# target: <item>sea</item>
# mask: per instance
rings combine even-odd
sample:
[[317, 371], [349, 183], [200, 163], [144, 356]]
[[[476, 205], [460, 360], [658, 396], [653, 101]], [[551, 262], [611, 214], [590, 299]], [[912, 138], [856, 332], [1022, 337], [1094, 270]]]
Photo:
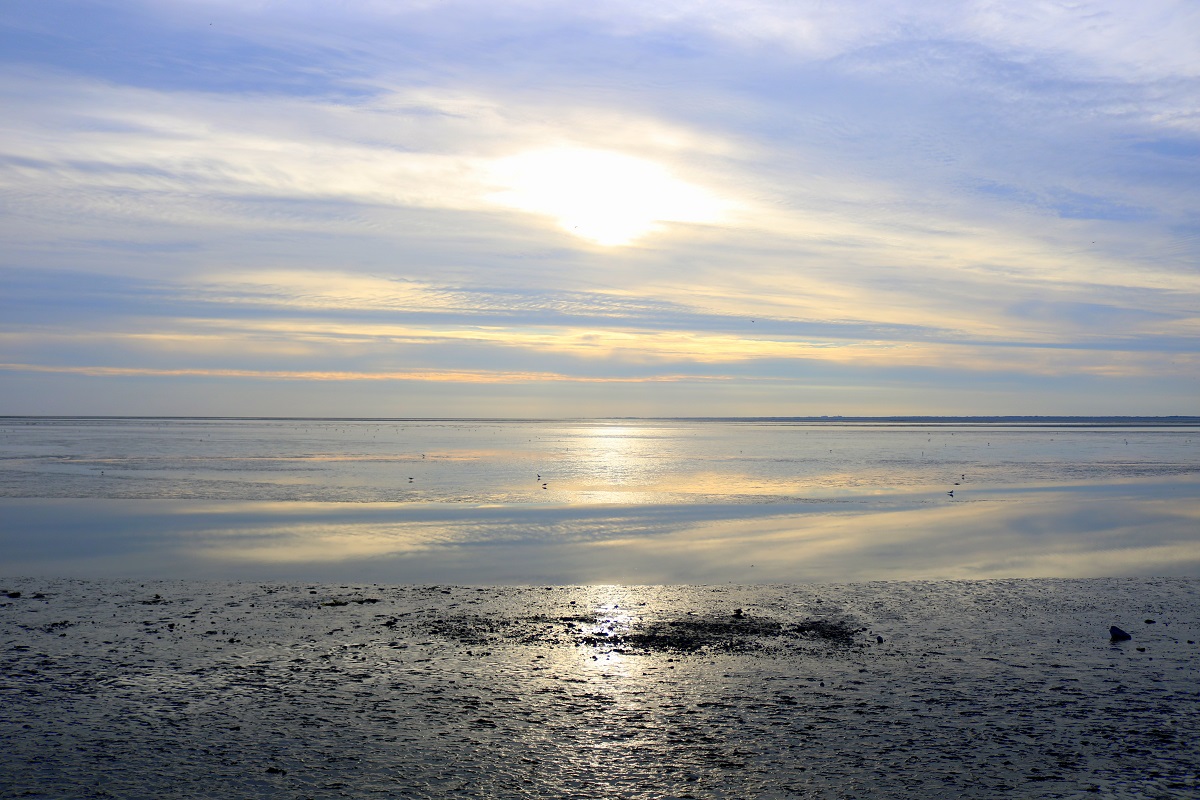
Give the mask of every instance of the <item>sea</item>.
[[23, 418], [0, 421], [0, 798], [679, 798], [1120, 798], [1200, 798], [1200, 420], [1179, 418], [412, 420]]
[[758, 583], [952, 578], [1200, 575], [1200, 418], [1043, 418], [456, 420], [89, 418], [0, 418], [0, 573], [161, 578], [332, 579], [475, 584], [598, 583]]

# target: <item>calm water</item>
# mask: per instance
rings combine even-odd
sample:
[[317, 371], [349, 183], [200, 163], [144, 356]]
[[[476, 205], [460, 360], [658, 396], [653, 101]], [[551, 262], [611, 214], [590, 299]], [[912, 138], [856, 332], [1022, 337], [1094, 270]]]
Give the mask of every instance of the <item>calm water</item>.
[[385, 579], [471, 582], [724, 582], [949, 577], [1200, 574], [1200, 428], [1183, 424], [927, 424], [794, 421], [409, 421], [155, 419], [11, 419], [0, 421], [0, 538], [6, 554], [0, 573], [197, 576], [328, 577], [373, 575]]

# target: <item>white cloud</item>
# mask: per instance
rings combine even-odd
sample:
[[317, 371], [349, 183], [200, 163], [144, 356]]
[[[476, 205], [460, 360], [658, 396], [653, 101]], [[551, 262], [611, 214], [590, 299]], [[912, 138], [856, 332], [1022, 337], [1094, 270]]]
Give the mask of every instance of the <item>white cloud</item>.
[[[18, 114], [10, 118], [3, 153], [10, 161], [2, 176], [10, 194], [70, 198], [75, 209], [91, 201], [96, 212], [121, 215], [109, 199], [122, 194], [132, 218], [149, 219], [180, 212], [179, 205], [161, 195], [193, 198], [199, 224], [231, 222], [204, 199], [238, 197], [312, 199], [434, 209], [491, 210], [507, 205], [590, 227], [589, 239], [611, 240], [613, 223], [596, 222], [598, 205], [585, 203], [585, 193], [567, 196], [564, 173], [532, 162], [574, 153], [572, 179], [592, 182], [592, 200], [601, 186], [623, 181], [641, 182], [624, 201], [612, 196], [600, 202], [611, 221], [618, 206], [640, 221], [621, 240], [644, 234], [657, 221], [705, 222], [718, 218], [720, 202], [711, 191], [687, 183], [659, 160], [691, 162], [723, 147], [712, 139], [652, 120], [596, 110], [566, 109], [548, 121], [543, 108], [506, 109], [501, 102], [459, 92], [396, 91], [357, 108], [342, 104], [281, 98], [218, 97], [112, 86], [84, 80], [9, 74], [4, 89]], [[601, 128], [610, 147], [597, 151], [585, 145], [600, 139]], [[49, 92], [32, 93], [34, 79]], [[633, 214], [634, 205], [656, 204]]]

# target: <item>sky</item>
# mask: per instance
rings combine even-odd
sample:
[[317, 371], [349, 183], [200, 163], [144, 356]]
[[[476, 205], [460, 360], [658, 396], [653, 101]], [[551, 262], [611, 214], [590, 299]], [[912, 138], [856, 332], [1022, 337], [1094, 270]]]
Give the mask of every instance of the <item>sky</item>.
[[1200, 5], [1190, 0], [920, 3], [723, 0], [570, 2], [170, 0], [7, 0], [0, 32], [0, 414], [454, 417], [927, 415], [1016, 414], [1157, 415], [1200, 414]]

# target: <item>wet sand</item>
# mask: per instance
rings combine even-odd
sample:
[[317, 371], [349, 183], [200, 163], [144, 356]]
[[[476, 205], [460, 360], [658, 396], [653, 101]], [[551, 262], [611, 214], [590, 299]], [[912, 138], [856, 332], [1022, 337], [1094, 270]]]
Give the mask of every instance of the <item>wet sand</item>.
[[[715, 797], [914, 798], [937, 797], [1196, 797], [1200, 788], [1200, 579], [997, 580], [777, 586], [477, 587], [90, 581], [0, 578], [0, 797]], [[1112, 624], [1132, 634], [1129, 641], [1110, 641]]]

